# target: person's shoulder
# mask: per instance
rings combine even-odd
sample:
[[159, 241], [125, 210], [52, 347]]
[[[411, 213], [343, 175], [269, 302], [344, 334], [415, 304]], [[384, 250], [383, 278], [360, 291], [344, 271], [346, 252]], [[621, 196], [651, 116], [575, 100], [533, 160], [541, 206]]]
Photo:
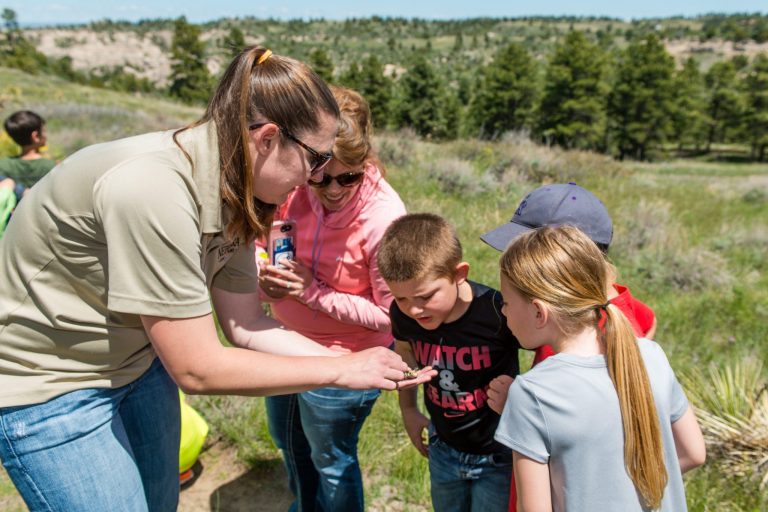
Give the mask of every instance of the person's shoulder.
[[400, 196], [380, 173], [381, 172], [377, 169], [371, 173], [378, 177], [375, 182], [368, 185], [374, 188], [368, 199], [363, 207], [363, 212], [369, 212], [378, 216], [382, 215], [394, 219], [406, 214], [406, 208]]
[[0, 172], [9, 170], [17, 168], [19, 159], [16, 157], [2, 157], [0, 160]]
[[653, 340], [645, 338], [638, 338], [637, 340], [638, 348], [643, 358], [647, 365], [656, 364], [662, 364], [664, 367], [669, 365], [667, 356], [660, 344]]
[[479, 325], [492, 328], [495, 333], [494, 338], [504, 343], [513, 343], [515, 348], [519, 348], [519, 342], [509, 328], [505, 317], [502, 312], [503, 308], [503, 298], [498, 290], [483, 284], [468, 280], [469, 283], [472, 288], [473, 295], [471, 309], [471, 314], [467, 314], [467, 321]]
[[55, 160], [48, 158], [41, 158], [40, 160], [39, 158], [40, 164], [38, 165], [47, 167], [51, 169], [57, 165], [57, 162]]
[[527, 372], [515, 376], [509, 391], [510, 396], [527, 397], [530, 399], [536, 400], [536, 398], [541, 392], [540, 388], [537, 384], [542, 381], [546, 382], [546, 377], [542, 377], [544, 372], [536, 367], [535, 367]]
[[291, 191], [283, 204], [279, 206], [276, 215], [276, 220], [280, 220], [289, 219], [298, 220], [299, 217], [313, 213], [312, 206], [310, 200], [308, 186], [304, 185]]
[[50, 159], [44, 158], [39, 158], [35, 159], [26, 160], [18, 159], [20, 165], [29, 170], [35, 170], [33, 171], [41, 170], [46, 172], [52, 169], [56, 164], [56, 162]]
[[192, 175], [180, 166], [173, 155], [167, 152], [160, 151], [155, 153], [145, 153], [133, 156], [113, 165], [99, 176], [94, 183], [94, 193], [96, 197], [123, 204], [140, 201], [150, 207], [162, 209], [180, 203], [193, 204], [199, 199]]
[[497, 309], [503, 304], [503, 298], [498, 290], [487, 285], [472, 280], [468, 280], [473, 292], [473, 302], [481, 304]]
[[391, 321], [393, 322], [398, 321], [406, 316], [402, 312], [398, 306], [396, 301], [393, 300], [390, 305], [389, 312]]
[[634, 296], [632, 294], [628, 286], [617, 283], [613, 283], [613, 287], [618, 294], [615, 298], [610, 301], [614, 303], [622, 302], [633, 308], [641, 307], [646, 308], [650, 310], [651, 308], [646, 304]]
[[636, 340], [641, 351], [646, 351], [650, 353], [664, 353], [662, 347], [656, 341], [646, 338], [640, 337]]

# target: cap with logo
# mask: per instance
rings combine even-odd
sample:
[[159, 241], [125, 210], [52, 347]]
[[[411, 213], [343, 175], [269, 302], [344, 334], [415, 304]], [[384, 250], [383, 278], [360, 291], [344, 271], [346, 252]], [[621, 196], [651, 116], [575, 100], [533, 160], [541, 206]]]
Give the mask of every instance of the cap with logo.
[[481, 236], [482, 240], [497, 250], [504, 251], [511, 241], [522, 233], [545, 226], [571, 225], [580, 229], [596, 243], [608, 246], [612, 240], [613, 230], [612, 220], [604, 204], [592, 193], [574, 183], [545, 185], [529, 193], [518, 206], [511, 220], [507, 223]]

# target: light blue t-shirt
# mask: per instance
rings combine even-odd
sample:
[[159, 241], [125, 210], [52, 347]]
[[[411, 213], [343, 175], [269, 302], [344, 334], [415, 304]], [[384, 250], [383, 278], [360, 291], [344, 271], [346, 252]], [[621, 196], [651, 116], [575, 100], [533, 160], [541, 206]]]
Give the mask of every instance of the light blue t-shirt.
[[[561, 353], [547, 359], [528, 372], [517, 377], [510, 389], [495, 439], [516, 451], [536, 461], [549, 464], [553, 510], [570, 512], [603, 510], [628, 512], [645, 510], [624, 465], [624, 436], [617, 394], [609, 376], [604, 355], [584, 357]], [[639, 338], [638, 343], [649, 377], [661, 425], [661, 430], [668, 481], [660, 510], [677, 512], [687, 510], [682, 477], [670, 424], [676, 421], [687, 411], [688, 401], [661, 347], [655, 342]]]

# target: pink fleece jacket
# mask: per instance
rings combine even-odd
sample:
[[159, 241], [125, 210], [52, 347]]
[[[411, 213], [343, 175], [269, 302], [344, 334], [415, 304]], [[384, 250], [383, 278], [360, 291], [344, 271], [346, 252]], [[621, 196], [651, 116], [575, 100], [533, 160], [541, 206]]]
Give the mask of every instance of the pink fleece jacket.
[[338, 346], [355, 351], [377, 346], [389, 346], [392, 342], [388, 312], [392, 297], [385, 282], [378, 272], [376, 254], [383, 234], [392, 221], [406, 213], [405, 207], [399, 196], [385, 180], [375, 165], [368, 164], [365, 169], [366, 175], [357, 192], [342, 209], [334, 212], [326, 212], [318, 198], [307, 185], [295, 190], [277, 213], [276, 219], [292, 219], [297, 222], [296, 257], [299, 262], [313, 270], [314, 279], [299, 300], [288, 298], [271, 303], [273, 315], [286, 326], [326, 346]]

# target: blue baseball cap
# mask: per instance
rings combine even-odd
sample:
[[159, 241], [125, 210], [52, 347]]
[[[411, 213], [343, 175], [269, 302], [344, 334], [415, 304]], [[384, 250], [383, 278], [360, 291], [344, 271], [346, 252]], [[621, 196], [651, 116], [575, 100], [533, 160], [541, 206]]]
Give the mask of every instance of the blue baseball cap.
[[570, 225], [579, 228], [596, 243], [607, 246], [611, 243], [613, 232], [612, 220], [604, 204], [592, 193], [574, 183], [545, 185], [529, 193], [518, 206], [509, 222], [480, 236], [481, 240], [500, 251], [504, 251], [512, 240], [522, 233], [546, 226]]

